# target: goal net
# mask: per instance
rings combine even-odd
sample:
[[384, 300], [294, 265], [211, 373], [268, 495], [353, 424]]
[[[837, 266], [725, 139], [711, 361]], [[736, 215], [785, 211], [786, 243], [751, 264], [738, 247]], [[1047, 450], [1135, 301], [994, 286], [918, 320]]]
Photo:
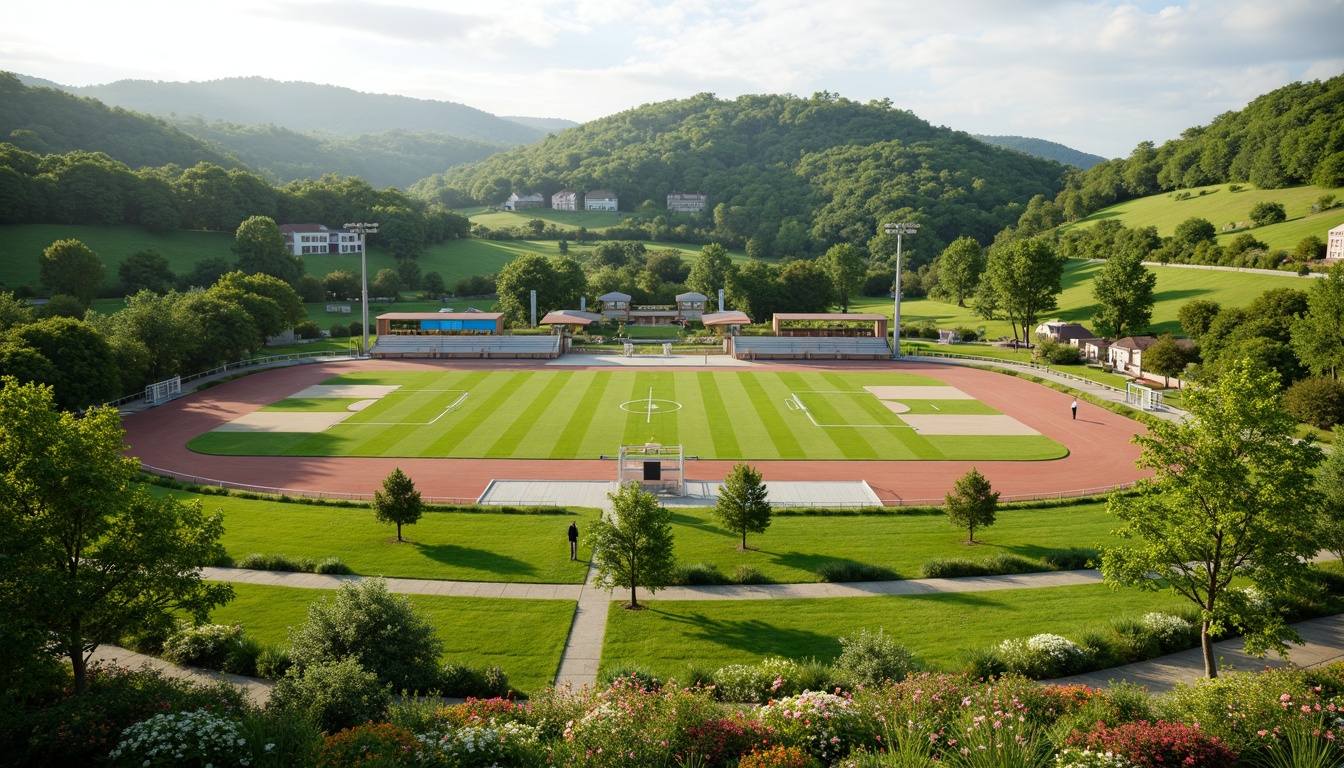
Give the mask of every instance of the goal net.
[[1131, 382], [1127, 384], [1125, 399], [1125, 404], [1134, 405], [1145, 411], [1154, 411], [1162, 408], [1162, 393], [1149, 387]]
[[181, 395], [181, 379], [179, 375], [175, 377], [146, 386], [145, 391], [145, 400], [152, 405], [158, 405]]
[[621, 485], [631, 482], [639, 482], [644, 490], [659, 494], [678, 496], [683, 495], [685, 457], [682, 445], [665, 446], [657, 443], [646, 443], [642, 445], [625, 445], [620, 447], [618, 458], [618, 480]]

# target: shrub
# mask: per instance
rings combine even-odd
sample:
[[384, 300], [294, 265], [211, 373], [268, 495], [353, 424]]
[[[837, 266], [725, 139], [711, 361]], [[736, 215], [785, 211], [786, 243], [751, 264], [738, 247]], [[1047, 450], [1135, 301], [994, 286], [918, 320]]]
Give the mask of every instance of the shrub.
[[656, 690], [662, 687], [662, 682], [652, 671], [638, 665], [628, 664], [602, 671], [598, 676], [597, 683], [601, 686], [610, 686], [615, 680], [647, 690]]
[[715, 686], [714, 692], [717, 698], [723, 701], [757, 703], [767, 701], [777, 688], [775, 678], [761, 665], [737, 665], [723, 666], [712, 674]]
[[712, 563], [698, 563], [689, 565], [679, 564], [673, 576], [672, 583], [680, 585], [710, 585], [731, 583], [729, 579], [719, 571], [717, 566]]
[[965, 653], [966, 660], [962, 670], [968, 679], [975, 680], [990, 681], [1001, 677], [1008, 673], [1008, 666], [1001, 653], [994, 646], [970, 650]]
[[1123, 664], [1126, 660], [1121, 653], [1115, 638], [1115, 633], [1108, 628], [1088, 628], [1079, 633], [1077, 640], [1079, 646], [1088, 654], [1092, 661], [1092, 666], [1097, 669], [1104, 669]]
[[527, 722], [530, 715], [529, 705], [504, 698], [496, 697], [487, 699], [470, 698], [464, 703], [443, 707], [438, 710], [438, 718], [450, 725], [457, 727], [493, 722]]
[[284, 676], [292, 665], [292, 661], [284, 648], [267, 644], [256, 657], [256, 672], [259, 677], [276, 680]]
[[457, 697], [494, 698], [510, 695], [511, 691], [506, 674], [497, 666], [478, 669], [465, 665], [450, 662], [444, 666], [439, 675], [438, 687], [443, 695]]
[[330, 338], [345, 338], [350, 336], [349, 327], [344, 324], [338, 323], [332, 325], [329, 330], [329, 334]]
[[380, 683], [376, 675], [366, 670], [351, 656], [335, 661], [309, 665], [302, 668], [293, 668], [278, 682], [271, 695], [269, 707], [279, 712], [290, 712], [304, 715], [325, 732], [333, 732], [379, 719], [384, 715], [391, 700], [387, 685]]
[[265, 647], [259, 640], [240, 632], [238, 636], [229, 644], [226, 655], [220, 670], [227, 673], [252, 677], [257, 675], [257, 662]]
[[342, 575], [351, 574], [352, 570], [339, 558], [335, 557], [328, 557], [317, 563], [313, 570], [314, 573], [321, 574]]
[[1025, 639], [1011, 639], [1003, 641], [997, 648], [1009, 672], [1035, 679], [1055, 678], [1081, 672], [1090, 661], [1086, 652], [1075, 643], [1059, 635], [1044, 633]]
[[361, 582], [343, 585], [333, 599], [323, 599], [309, 605], [307, 622], [290, 633], [291, 644], [290, 655], [296, 667], [300, 668], [333, 662], [348, 657], [355, 659], [360, 666], [397, 690], [423, 691], [434, 687], [440, 680], [438, 661], [442, 646], [431, 623], [418, 614], [408, 596], [389, 594], [384, 579], [372, 579]]
[[174, 663], [216, 670], [222, 670], [232, 647], [244, 633], [240, 626], [228, 626], [213, 624], [186, 626], [169, 636], [164, 645], [163, 657]]
[[515, 766], [541, 765], [545, 763], [545, 752], [539, 741], [538, 730], [531, 726], [516, 722], [491, 723], [467, 725], [442, 732], [418, 733], [415, 738], [420, 748], [417, 761], [422, 763], [439, 761], [455, 768], [484, 768], [504, 765]]
[[700, 687], [708, 687], [716, 685], [715, 675], [717, 671], [710, 667], [705, 667], [693, 662], [686, 667], [685, 671], [673, 679], [686, 688]]
[[699, 759], [705, 768], [716, 768], [729, 765], [743, 755], [766, 748], [773, 732], [759, 722], [736, 711], [728, 716], [712, 719], [699, 724], [693, 724], [686, 729], [686, 743], [685, 754]]
[[950, 578], [1039, 572], [1045, 568], [1040, 562], [1009, 554], [999, 554], [976, 561], [965, 558], [933, 558], [926, 561], [921, 567], [922, 578]]
[[1097, 549], [1083, 548], [1068, 548], [1064, 549], [1051, 549], [1041, 556], [1042, 562], [1053, 570], [1080, 570], [1092, 567], [1100, 560], [1100, 553]]
[[1113, 619], [1110, 623], [1115, 636], [1117, 650], [1124, 662], [1131, 662], [1149, 659], [1160, 654], [1161, 647], [1154, 632], [1140, 620], [1130, 616], [1124, 616]]
[[1344, 383], [1329, 377], [1309, 377], [1293, 383], [1284, 393], [1284, 410], [1300, 421], [1321, 429], [1331, 429], [1344, 420]]
[[204, 709], [187, 712], [159, 714], [125, 728], [117, 746], [108, 755], [115, 760], [125, 758], [128, 763], [146, 766], [177, 766], [186, 764], [237, 763], [250, 753], [236, 721]]
[[1158, 612], [1151, 612], [1143, 616], [1140, 621], [1152, 634], [1164, 654], [1191, 648], [1198, 642], [1199, 629], [1190, 622], [1180, 617]]
[[1254, 205], [1251, 209], [1249, 215], [1250, 220], [1257, 226], [1265, 226], [1281, 222], [1286, 220], [1286, 209], [1282, 203], [1263, 201]]
[[254, 553], [246, 556], [237, 562], [235, 567], [242, 569], [287, 572], [304, 572], [302, 563], [283, 554], [266, 554]]
[[250, 765], [259, 768], [285, 768], [315, 764], [317, 753], [323, 742], [323, 734], [304, 716], [293, 713], [250, 711], [242, 717], [239, 728], [250, 752]]
[[1201, 679], [1191, 685], [1178, 685], [1170, 692], [1155, 700], [1156, 715], [1164, 719], [1199, 723], [1204, 733], [1219, 740], [1233, 751], [1244, 752], [1262, 743], [1259, 731], [1271, 732], [1295, 722], [1305, 706], [1314, 714], [1317, 706], [1328, 709], [1330, 704], [1322, 699], [1322, 692], [1315, 690], [1314, 677], [1301, 670], [1282, 668], [1255, 673], [1228, 673], [1211, 680]]
[[862, 627], [857, 633], [839, 639], [842, 651], [835, 665], [848, 674], [855, 683], [873, 686], [889, 681], [899, 682], [905, 679], [916, 667], [914, 655], [907, 649], [885, 634], [882, 628], [875, 634]]
[[303, 339], [316, 339], [322, 336], [321, 329], [316, 322], [309, 320], [298, 322], [294, 327], [294, 332], [297, 337]]
[[354, 768], [358, 766], [391, 765], [413, 762], [412, 757], [421, 744], [409, 730], [385, 723], [367, 723], [344, 729], [325, 738], [318, 754], [318, 765], [324, 768]]
[[1088, 749], [1065, 748], [1056, 755], [1054, 763], [1055, 768], [1129, 768], [1134, 765], [1129, 759], [1108, 751], [1095, 751]]
[[829, 763], [872, 740], [876, 726], [876, 722], [869, 722], [850, 698], [823, 692], [805, 692], [800, 695], [773, 700], [759, 710], [759, 718], [764, 725], [775, 729], [779, 741], [786, 745], [801, 747], [818, 759]]
[[667, 684], [656, 693], [618, 681], [610, 687], [589, 693], [545, 694], [534, 704], [531, 722], [545, 733], [563, 729], [563, 737], [553, 742], [553, 765], [583, 765], [592, 768], [665, 765], [671, 756], [684, 753], [688, 727], [724, 716], [722, 708], [713, 702], [708, 691], [694, 691]]
[[824, 562], [816, 570], [817, 575], [821, 581], [832, 583], [893, 580], [898, 577], [889, 568], [846, 560]]
[[1114, 727], [1102, 725], [1088, 733], [1076, 733], [1066, 741], [1069, 746], [1081, 746], [1100, 751], [1109, 751], [1145, 765], [1189, 765], [1204, 768], [1231, 768], [1237, 756], [1220, 740], [1202, 731], [1197, 727], [1178, 722], [1154, 722], [1140, 721]]
[[757, 569], [748, 565], [742, 564], [738, 566], [733, 578], [734, 583], [747, 585], [772, 583], [772, 580], [764, 575]]
[[807, 752], [797, 747], [788, 747], [781, 745], [776, 745], [762, 751], [754, 750], [749, 754], [744, 755], [738, 764], [738, 768], [818, 768], [822, 765]]

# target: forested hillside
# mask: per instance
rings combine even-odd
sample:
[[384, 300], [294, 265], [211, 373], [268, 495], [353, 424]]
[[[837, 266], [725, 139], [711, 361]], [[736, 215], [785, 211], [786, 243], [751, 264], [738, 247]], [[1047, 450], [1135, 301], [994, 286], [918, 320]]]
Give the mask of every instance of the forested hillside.
[[1059, 143], [1037, 138], [1017, 136], [996, 136], [975, 134], [975, 138], [993, 145], [1026, 153], [1035, 157], [1052, 160], [1084, 171], [1107, 159], [1101, 156], [1080, 151]]
[[235, 168], [239, 163], [195, 138], [160, 120], [106, 105], [92, 99], [80, 98], [58, 90], [25, 87], [14, 74], [0, 71], [0, 140], [31, 152], [46, 154], [60, 154], [73, 151], [102, 152], [133, 168], [154, 167], [172, 164], [188, 167], [204, 162]]
[[380, 133], [343, 136], [301, 133], [273, 125], [249, 126], [189, 119], [175, 122], [177, 127], [248, 164], [252, 168], [269, 171], [281, 182], [303, 179], [317, 179], [329, 173], [361, 177], [377, 188], [393, 187], [406, 188], [438, 169], [481, 160], [503, 150], [507, 146], [440, 133], [391, 130]]
[[1314, 184], [1325, 189], [1344, 185], [1344, 74], [1327, 80], [1294, 83], [1256, 98], [1242, 110], [1219, 115], [1207, 126], [1193, 127], [1157, 148], [1152, 142], [1141, 142], [1127, 158], [1105, 161], [1072, 180], [1055, 201], [1066, 219], [1076, 219], [1112, 204], [1162, 192], [1223, 183], [1250, 183], [1261, 189], [1274, 189], [1296, 184]]
[[153, 115], [186, 117], [197, 116], [208, 122], [221, 121], [246, 125], [277, 125], [297, 131], [319, 131], [342, 135], [377, 133], [394, 129], [441, 132], [492, 143], [515, 145], [537, 141], [545, 132], [460, 104], [385, 94], [365, 93], [342, 87], [301, 82], [284, 82], [257, 77], [240, 77], [201, 82], [171, 82], [128, 80], [93, 86], [64, 88], [73, 93]]
[[[867, 248], [882, 221], [895, 217], [924, 223], [918, 247], [930, 257], [958, 236], [968, 235], [986, 242], [1023, 212], [1025, 202], [1037, 195], [1053, 196], [1060, 188], [1063, 166], [984, 144], [965, 133], [937, 127], [887, 102], [858, 103], [823, 92], [808, 99], [785, 95], [744, 96], [729, 102], [704, 93], [688, 99], [651, 104], [591, 122], [472, 165], [451, 169], [416, 186], [413, 191], [426, 199], [456, 206], [472, 203], [499, 204], [512, 192], [540, 192], [547, 196], [563, 188], [616, 191], [623, 210], [634, 211], [651, 237], [710, 238], [732, 245], [745, 245], [753, 256], [797, 256], [816, 254], [841, 241]], [[671, 192], [707, 193], [712, 213], [695, 218], [667, 214], [664, 197]]]

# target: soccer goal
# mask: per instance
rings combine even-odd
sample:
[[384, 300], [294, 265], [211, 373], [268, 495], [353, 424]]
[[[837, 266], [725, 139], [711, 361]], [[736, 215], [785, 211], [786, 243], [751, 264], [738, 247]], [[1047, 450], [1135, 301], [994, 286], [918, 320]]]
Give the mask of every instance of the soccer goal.
[[152, 405], [158, 405], [180, 396], [182, 392], [180, 375], [175, 377], [146, 386], [145, 391], [145, 400]]
[[1147, 411], [1154, 411], [1163, 408], [1162, 393], [1146, 386], [1131, 382], [1127, 384], [1125, 399], [1125, 404], [1136, 405], [1142, 410]]
[[939, 335], [938, 344], [941, 345], [955, 344], [957, 341], [957, 334], [955, 330], [939, 329]]
[[682, 496], [685, 462], [683, 445], [666, 446], [656, 443], [646, 443], [642, 445], [625, 445], [620, 447], [618, 458], [618, 482], [623, 485], [629, 482], [639, 482], [645, 491], [672, 496]]

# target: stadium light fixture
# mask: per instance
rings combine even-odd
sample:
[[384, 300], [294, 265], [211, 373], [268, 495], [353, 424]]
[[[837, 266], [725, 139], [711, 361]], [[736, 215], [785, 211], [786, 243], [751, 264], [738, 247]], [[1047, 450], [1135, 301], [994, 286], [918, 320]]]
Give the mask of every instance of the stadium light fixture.
[[369, 323], [368, 300], [367, 257], [366, 234], [377, 234], [379, 223], [356, 222], [343, 224], [346, 230], [356, 232], [359, 236], [359, 242], [361, 261], [362, 291], [361, 298], [363, 339], [362, 356], [369, 356]]
[[902, 274], [901, 263], [902, 239], [903, 235], [912, 235], [918, 232], [919, 224], [906, 222], [898, 222], [883, 224], [884, 234], [889, 236], [894, 234], [897, 238], [896, 267], [895, 280], [893, 292], [894, 306], [893, 333], [893, 351], [896, 358], [902, 357], [899, 343], [900, 335], [900, 321], [901, 283]]

